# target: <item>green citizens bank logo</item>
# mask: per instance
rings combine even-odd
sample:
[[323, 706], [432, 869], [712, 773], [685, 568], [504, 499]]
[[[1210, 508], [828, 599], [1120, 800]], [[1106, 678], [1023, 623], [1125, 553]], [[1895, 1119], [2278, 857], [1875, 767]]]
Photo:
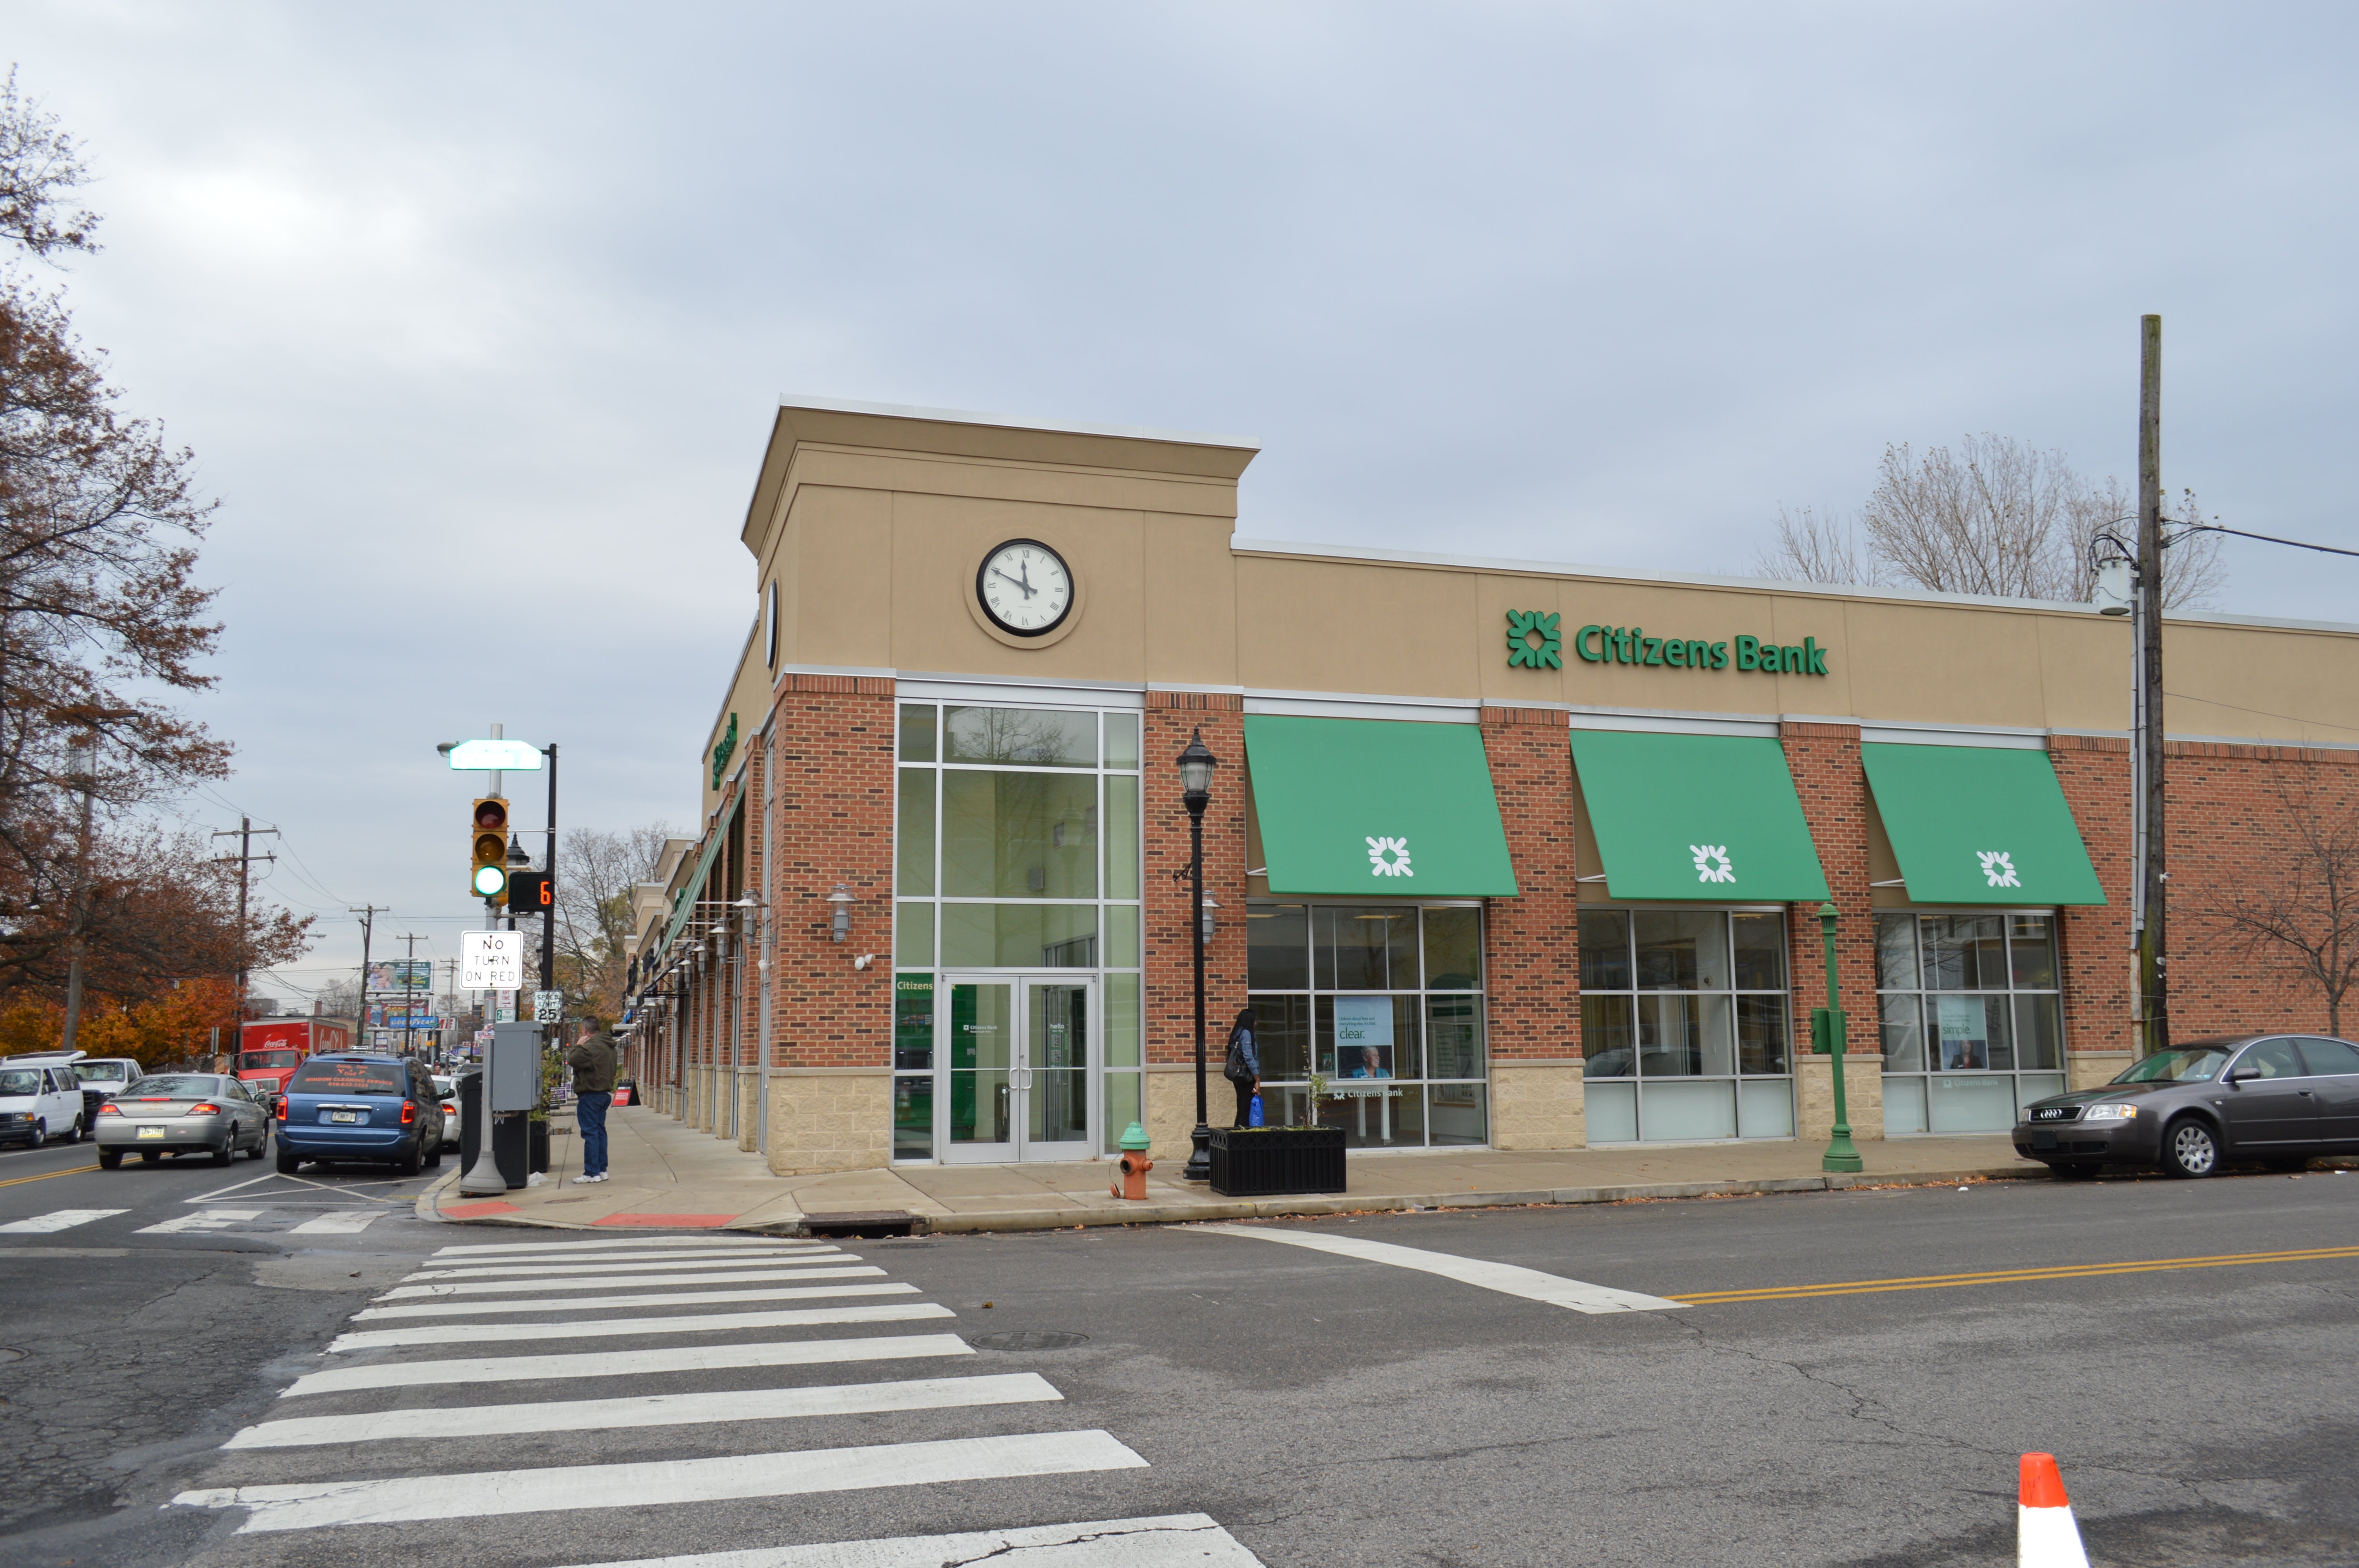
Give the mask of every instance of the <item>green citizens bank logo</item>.
[[[1581, 627], [1570, 639], [1573, 652], [1584, 662], [1638, 665], [1713, 670], [1734, 666], [1738, 671], [1826, 676], [1828, 651], [1808, 636], [1800, 645], [1782, 645], [1748, 635], [1738, 635], [1729, 642], [1647, 636], [1643, 628], [1593, 624]], [[1509, 667], [1560, 667], [1558, 615], [1532, 611], [1508, 611]]]

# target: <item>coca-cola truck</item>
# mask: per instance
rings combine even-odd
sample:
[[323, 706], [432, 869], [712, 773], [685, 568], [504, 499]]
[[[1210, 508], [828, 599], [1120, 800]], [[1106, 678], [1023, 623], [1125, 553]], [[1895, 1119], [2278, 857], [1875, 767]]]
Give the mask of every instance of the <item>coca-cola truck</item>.
[[350, 1051], [353, 1044], [353, 1026], [349, 1021], [317, 1017], [253, 1019], [243, 1023], [234, 1070], [236, 1079], [255, 1086], [274, 1111], [289, 1078], [304, 1060], [313, 1054]]

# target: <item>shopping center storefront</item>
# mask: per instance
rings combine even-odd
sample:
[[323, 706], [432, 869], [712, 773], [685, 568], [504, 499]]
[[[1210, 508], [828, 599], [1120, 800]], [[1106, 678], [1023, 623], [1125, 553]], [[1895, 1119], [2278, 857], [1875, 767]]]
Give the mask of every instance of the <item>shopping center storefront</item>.
[[[1808, 1010], [1825, 994], [1819, 908], [1835, 905], [1853, 1124], [1863, 1137], [2004, 1130], [2027, 1099], [2112, 1076], [2129, 1054], [2127, 626], [2077, 606], [1276, 545], [1240, 535], [1236, 484], [1254, 449], [1223, 440], [801, 402], [782, 406], [741, 535], [756, 565], [756, 619], [699, 760], [705, 820], [638, 893], [630, 1052], [642, 1092], [681, 1119], [766, 1153], [773, 1170], [1103, 1158], [1135, 1119], [1171, 1155], [1194, 1120], [1191, 925], [1204, 931], [1213, 1119], [1230, 1109], [1217, 1059], [1229, 1021], [1255, 1010], [1272, 1117], [1335, 1125], [1360, 1149], [1538, 1148], [1824, 1136], [1829, 1064], [1809, 1051]], [[2197, 616], [2169, 622], [2176, 1031], [2323, 1022], [2286, 976], [2209, 942], [2204, 912], [2294, 850], [2270, 791], [2359, 778], [2359, 629]], [[1190, 903], [1190, 832], [1173, 759], [1196, 736], [1220, 759], [1202, 827], [1205, 902]]]

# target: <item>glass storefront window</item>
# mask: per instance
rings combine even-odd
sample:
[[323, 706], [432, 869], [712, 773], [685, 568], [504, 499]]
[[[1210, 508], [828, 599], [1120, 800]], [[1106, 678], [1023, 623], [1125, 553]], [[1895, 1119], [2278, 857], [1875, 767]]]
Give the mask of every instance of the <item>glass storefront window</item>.
[[1685, 908], [1584, 909], [1578, 915], [1588, 1141], [1593, 1144], [1647, 1141], [1703, 1141], [1792, 1136], [1793, 1121], [1785, 921], [1783, 913]]
[[2045, 913], [1879, 914], [1876, 947], [1886, 1134], [2004, 1132], [2015, 1124], [2021, 1106], [2065, 1088], [2059, 969], [2054, 917]]
[[1275, 1124], [1300, 1123], [1310, 1115], [1309, 1077], [1315, 1070], [1327, 1083], [1316, 1119], [1345, 1130], [1349, 1146], [1370, 1148], [1484, 1144], [1488, 1139], [1482, 912], [1477, 905], [1358, 905], [1256, 901], [1247, 910], [1248, 989], [1256, 1015], [1266, 1117]]

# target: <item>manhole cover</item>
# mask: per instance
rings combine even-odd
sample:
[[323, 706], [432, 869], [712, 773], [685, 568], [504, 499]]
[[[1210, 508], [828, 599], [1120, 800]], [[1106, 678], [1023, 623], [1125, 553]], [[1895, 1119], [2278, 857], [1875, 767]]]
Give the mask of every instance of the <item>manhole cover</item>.
[[6, 1363], [24, 1358], [27, 1353], [20, 1349], [5, 1347], [0, 1347], [0, 1363]]
[[1015, 1331], [970, 1336], [969, 1343], [977, 1348], [993, 1350], [1023, 1352], [1058, 1350], [1073, 1347], [1087, 1341], [1089, 1336], [1082, 1334], [1062, 1331]]

